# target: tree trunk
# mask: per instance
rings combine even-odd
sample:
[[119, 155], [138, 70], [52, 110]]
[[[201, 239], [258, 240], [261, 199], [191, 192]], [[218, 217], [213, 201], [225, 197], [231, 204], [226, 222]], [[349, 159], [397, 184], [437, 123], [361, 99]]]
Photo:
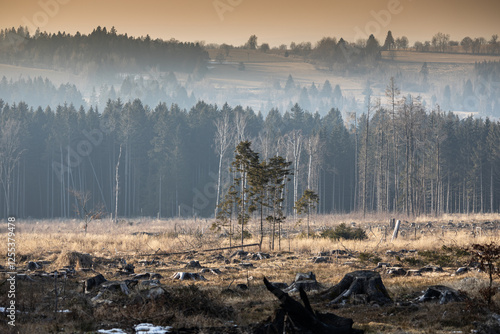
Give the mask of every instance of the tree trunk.
[[493, 178], [493, 164], [491, 164], [490, 177], [490, 213], [493, 213], [494, 211], [494, 195]]
[[119, 196], [118, 198], [119, 192], [119, 167], [122, 150], [122, 145], [120, 145], [120, 148], [116, 166], [115, 171], [115, 218], [115, 223], [119, 222], [117, 217], [118, 215], [118, 202]]

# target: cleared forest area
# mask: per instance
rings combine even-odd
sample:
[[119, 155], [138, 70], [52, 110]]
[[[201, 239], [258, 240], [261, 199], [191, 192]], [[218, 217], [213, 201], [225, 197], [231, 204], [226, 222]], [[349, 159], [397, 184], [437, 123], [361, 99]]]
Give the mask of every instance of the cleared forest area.
[[[454, 333], [497, 329], [490, 315], [500, 300], [496, 294], [490, 307], [486, 303], [484, 290], [488, 285], [488, 275], [472, 262], [472, 253], [465, 250], [471, 243], [486, 244], [497, 241], [500, 229], [500, 215], [447, 216], [440, 219], [424, 217], [402, 223], [398, 237], [394, 238], [387, 218], [374, 216], [364, 220], [354, 215], [346, 216], [314, 216], [312, 227], [313, 235], [306, 239], [303, 225], [290, 224], [284, 227], [280, 250], [270, 251], [267, 236], [261, 247], [255, 246], [217, 251], [218, 247], [229, 247], [228, 236], [210, 229], [211, 220], [171, 220], [127, 219], [115, 223], [106, 218], [92, 222], [84, 235], [81, 221], [73, 220], [47, 221], [18, 221], [18, 283], [19, 295], [17, 328], [22, 332], [93, 332], [103, 329], [118, 328], [129, 334], [138, 323], [154, 323], [158, 326], [170, 326], [173, 333], [254, 333], [273, 316], [278, 304], [262, 283], [263, 277], [288, 285], [294, 282], [296, 274], [312, 272], [318, 285], [308, 291], [313, 308], [353, 319], [355, 328], [371, 333]], [[362, 302], [362, 298], [347, 298], [344, 304], [333, 305], [322, 297], [325, 291], [339, 282], [343, 276], [357, 270], [369, 270], [379, 273], [392, 301], [385, 305]], [[422, 292], [438, 283], [464, 295], [465, 300], [440, 303], [438, 299], [423, 301]], [[324, 233], [341, 225], [360, 227], [368, 235], [366, 240], [329, 239]], [[259, 225], [255, 221], [248, 226], [252, 236], [244, 240], [247, 245], [258, 241]], [[7, 285], [1, 285], [0, 303], [5, 304]], [[104, 280], [95, 287], [89, 285], [100, 273]], [[187, 274], [199, 276], [188, 280], [179, 279]], [[289, 291], [290, 296], [298, 299], [298, 292]]]

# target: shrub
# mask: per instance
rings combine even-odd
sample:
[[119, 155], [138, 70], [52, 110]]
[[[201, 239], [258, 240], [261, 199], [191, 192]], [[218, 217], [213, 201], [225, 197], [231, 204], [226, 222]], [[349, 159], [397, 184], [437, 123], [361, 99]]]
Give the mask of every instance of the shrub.
[[492, 302], [492, 298], [497, 292], [497, 287], [493, 287], [493, 280], [495, 276], [500, 276], [500, 274], [497, 269], [498, 266], [497, 263], [500, 259], [500, 246], [494, 243], [496, 242], [492, 242], [488, 244], [474, 244], [468, 247], [463, 250], [472, 254], [472, 260], [479, 262], [481, 271], [488, 273], [489, 279], [489, 286], [480, 290], [480, 293], [490, 306]]
[[451, 266], [455, 266], [456, 262], [453, 257], [448, 254], [445, 252], [438, 251], [432, 250], [422, 250], [424, 251], [419, 251], [419, 257], [426, 263], [437, 265], [442, 267]]
[[[297, 235], [297, 238], [302, 239], [307, 239], [308, 237], [307, 232], [305, 231], [302, 232]], [[309, 238], [315, 238], [317, 237], [316, 233], [311, 231], [309, 234]]]
[[[249, 231], [245, 230], [243, 232], [243, 238], [246, 239], [250, 239], [252, 238], [252, 234]], [[241, 240], [241, 233], [236, 235], [234, 237], [235, 240]]]
[[326, 230], [321, 233], [321, 237], [326, 238], [330, 238], [336, 240], [342, 239], [349, 240], [363, 240], [368, 238], [365, 231], [360, 228], [353, 228], [348, 226], [344, 223], [343, 223], [332, 229], [331, 228]]
[[371, 262], [375, 264], [382, 261], [382, 259], [378, 256], [375, 254], [367, 252], [360, 252], [358, 256], [359, 260], [362, 262]]
[[409, 266], [416, 267], [425, 265], [425, 263], [421, 260], [414, 257], [407, 257], [402, 259], [402, 262], [407, 263]]

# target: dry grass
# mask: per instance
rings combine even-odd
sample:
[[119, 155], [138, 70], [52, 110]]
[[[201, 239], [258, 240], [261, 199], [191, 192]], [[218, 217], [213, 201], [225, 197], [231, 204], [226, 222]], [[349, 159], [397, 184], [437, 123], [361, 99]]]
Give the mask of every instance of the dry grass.
[[83, 268], [91, 268], [93, 263], [91, 254], [80, 253], [75, 251], [70, 252], [66, 251], [60, 254], [60, 255], [54, 263], [59, 268], [66, 266], [70, 266], [74, 267], [78, 269]]
[[[116, 224], [107, 219], [91, 222], [86, 236], [80, 227], [81, 222], [77, 220], [41, 221], [18, 221], [18, 233], [16, 237], [18, 254], [28, 256], [33, 260], [40, 254], [79, 252], [102, 256], [107, 255], [128, 255], [186, 251], [229, 246], [229, 238], [220, 238], [218, 234], [210, 230], [211, 220], [202, 219], [194, 220], [161, 220], [142, 218], [127, 221], [123, 220]], [[471, 235], [471, 229], [450, 230], [442, 227], [451, 221], [455, 223], [464, 222], [480, 222], [500, 220], [500, 215], [496, 214], [468, 215], [447, 215], [439, 218], [427, 217], [419, 217], [410, 221], [421, 225], [432, 221], [433, 228], [422, 228], [415, 233], [415, 229], [407, 229], [398, 239], [391, 241], [392, 232], [382, 226], [388, 225], [389, 217], [369, 216], [363, 220], [357, 215], [342, 215], [316, 216], [311, 219], [311, 228], [318, 236], [322, 230], [344, 223], [358, 222], [355, 225], [365, 229], [369, 238], [364, 241], [341, 240], [337, 241], [323, 238], [297, 238], [298, 234], [305, 230], [305, 226], [289, 222], [283, 227], [287, 234], [281, 241], [281, 249], [278, 249], [278, 240], [275, 241], [275, 250], [287, 251], [310, 254], [337, 249], [345, 249], [355, 252], [382, 252], [401, 249], [432, 250], [440, 249], [444, 245], [465, 246], [470, 244], [492, 241], [499, 242], [499, 237], [496, 231], [480, 231], [481, 234]], [[255, 219], [248, 228], [254, 237], [245, 243], [259, 242], [259, 222]], [[265, 236], [262, 251], [271, 251], [269, 238]], [[6, 243], [0, 244], [0, 251], [6, 253]], [[240, 240], [233, 240], [233, 245], [238, 244]]]
[[[466, 260], [443, 250], [443, 246], [458, 248], [472, 243], [499, 242], [496, 231], [483, 231], [482, 235], [472, 236], [470, 228], [456, 231], [440, 228], [450, 221], [468, 223], [500, 220], [500, 215], [422, 217], [408, 221], [422, 224], [432, 221], [434, 230], [425, 228], [425, 234], [408, 232], [392, 242], [389, 231], [385, 232], [383, 225], [388, 225], [389, 217], [373, 215], [363, 219], [357, 215], [314, 216], [310, 224], [316, 235], [326, 228], [353, 222], [367, 231], [368, 239], [363, 241], [333, 240], [317, 237], [308, 239], [297, 237], [306, 228], [289, 221], [285, 227], [288, 236], [281, 240], [281, 249], [270, 250], [268, 237], [264, 238], [262, 251], [272, 253], [272, 258], [258, 261], [242, 260], [230, 256], [235, 250], [189, 254], [155, 256], [154, 253], [189, 251], [228, 246], [229, 240], [210, 230], [211, 220], [172, 220], [136, 219], [115, 224], [108, 220], [91, 222], [86, 236], [77, 220], [43, 221], [18, 221], [18, 232], [16, 237], [19, 267], [23, 267], [28, 260], [42, 260], [50, 262], [43, 270], [54, 270], [69, 265], [85, 268], [92, 267], [110, 280], [116, 280], [114, 273], [118, 261], [122, 258], [135, 265], [137, 272], [157, 272], [163, 276], [162, 283], [167, 288], [168, 298], [182, 302], [182, 296], [189, 296], [200, 305], [205, 304], [210, 307], [202, 307], [189, 313], [190, 307], [178, 307], [178, 311], [172, 312], [176, 302], [144, 303], [141, 295], [123, 298], [122, 303], [128, 307], [91, 309], [77, 292], [60, 307], [71, 307], [74, 319], [66, 319], [68, 328], [95, 330], [97, 324], [120, 324], [124, 316], [182, 327], [203, 327], [226, 326], [229, 319], [242, 326], [261, 322], [273, 314], [278, 302], [262, 285], [261, 280], [265, 275], [270, 281], [291, 283], [297, 272], [313, 271], [324, 288], [337, 284], [346, 273], [360, 269], [373, 269], [378, 261], [401, 264], [407, 269], [444, 262], [444, 273], [428, 273], [413, 277], [393, 277], [383, 274], [383, 280], [391, 297], [396, 301], [411, 301], [430, 285], [441, 284], [463, 291], [480, 301], [480, 291], [487, 283], [486, 275], [474, 271], [458, 277], [451, 274]], [[407, 309], [394, 306], [378, 309], [356, 306], [335, 311], [338, 315], [353, 317], [358, 328], [366, 328], [368, 333], [448, 333], [452, 330], [470, 330], [472, 321], [483, 321], [475, 312], [459, 321], [444, 315], [461, 311], [452, 307], [425, 306], [412, 313]], [[169, 278], [177, 271], [198, 272], [184, 267], [191, 260], [198, 260], [203, 267], [220, 269], [223, 275], [203, 274], [208, 280], [187, 283]], [[40, 304], [26, 304], [25, 309], [40, 313], [41, 320], [50, 311], [51, 291], [29, 286], [24, 294], [32, 294], [26, 301], [45, 300]], [[314, 264], [311, 260], [321, 251], [348, 250], [354, 257], [332, 257], [330, 263]], [[249, 228], [253, 236], [246, 243], [257, 242], [259, 233], [258, 221], [253, 221]], [[386, 255], [387, 250], [399, 251], [415, 249], [419, 252], [398, 256]], [[441, 315], [432, 323], [425, 322], [425, 312], [436, 312]], [[325, 305], [312, 296], [313, 308], [326, 311]], [[157, 265], [141, 266], [139, 260], [158, 261]], [[240, 283], [247, 284], [251, 289], [242, 292], [235, 286]], [[242, 268], [239, 262], [253, 262], [254, 268]], [[57, 331], [51, 325], [43, 323], [48, 332]], [[95, 273], [79, 273], [79, 280]], [[226, 262], [215, 257], [220, 252], [225, 258]], [[5, 244], [1, 244], [0, 251], [6, 252]], [[495, 302], [500, 304], [500, 296], [495, 296]], [[258, 247], [252, 247], [248, 251], [258, 251]], [[168, 312], [169, 317], [161, 317]]]

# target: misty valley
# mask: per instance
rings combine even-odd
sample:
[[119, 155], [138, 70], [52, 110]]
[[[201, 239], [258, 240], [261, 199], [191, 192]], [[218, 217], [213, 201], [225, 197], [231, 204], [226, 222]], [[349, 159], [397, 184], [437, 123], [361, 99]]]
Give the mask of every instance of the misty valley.
[[0, 231], [6, 241], [0, 248], [6, 256], [0, 262], [0, 314], [9, 320], [0, 323], [1, 332], [33, 333], [500, 333], [500, 298], [498, 293], [500, 257], [500, 42], [497, 35], [454, 40], [439, 31], [429, 40], [409, 44], [408, 37], [388, 31], [384, 41], [373, 36], [353, 42], [326, 36], [315, 43], [296, 41], [274, 47], [252, 34], [242, 46], [134, 36], [98, 25], [90, 34], [37, 31], [21, 26], [0, 30]]

